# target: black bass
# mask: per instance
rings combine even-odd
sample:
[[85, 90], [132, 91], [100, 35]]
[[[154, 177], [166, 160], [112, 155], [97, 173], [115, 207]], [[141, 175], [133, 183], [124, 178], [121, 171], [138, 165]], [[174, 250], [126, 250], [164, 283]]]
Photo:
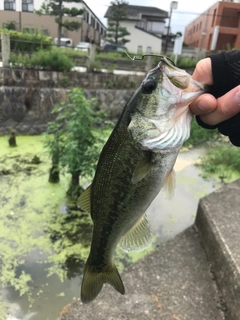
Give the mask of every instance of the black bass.
[[93, 230], [91, 248], [84, 272], [81, 290], [81, 299], [83, 303], [88, 303], [95, 299], [101, 290], [104, 283], [110, 283], [121, 295], [125, 293], [124, 286], [114, 262], [114, 252], [118, 242], [124, 250], [131, 251], [142, 250], [151, 243], [151, 235], [145, 214], [146, 210], [165, 184], [171, 190], [173, 183], [172, 174], [174, 165], [181, 146], [189, 138], [192, 115], [188, 106], [192, 100], [204, 92], [203, 85], [193, 80], [190, 75], [183, 70], [176, 68], [167, 58], [162, 57], [158, 65], [149, 72], [124, 109], [116, 126], [102, 150], [92, 184], [80, 197], [79, 204], [82, 209], [91, 213], [93, 224]]

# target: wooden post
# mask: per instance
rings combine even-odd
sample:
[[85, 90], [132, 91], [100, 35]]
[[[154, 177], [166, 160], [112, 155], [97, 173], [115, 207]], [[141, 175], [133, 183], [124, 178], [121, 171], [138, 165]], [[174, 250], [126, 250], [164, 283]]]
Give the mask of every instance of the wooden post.
[[147, 56], [146, 58], [145, 71], [148, 72], [152, 69], [152, 65], [153, 61], [152, 56]]
[[2, 32], [1, 36], [1, 40], [2, 56], [2, 61], [3, 67], [9, 67], [10, 53], [10, 38], [9, 34], [3, 34]]

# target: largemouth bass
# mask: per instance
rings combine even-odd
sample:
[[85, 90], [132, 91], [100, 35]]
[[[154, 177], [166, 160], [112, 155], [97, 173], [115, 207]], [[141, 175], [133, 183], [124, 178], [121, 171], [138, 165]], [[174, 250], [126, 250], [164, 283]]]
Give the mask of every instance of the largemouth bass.
[[145, 214], [146, 210], [165, 184], [171, 190], [173, 183], [172, 174], [174, 165], [181, 146], [189, 136], [192, 116], [188, 106], [192, 100], [204, 92], [203, 85], [193, 80], [190, 75], [183, 70], [176, 68], [167, 58], [162, 57], [158, 65], [149, 72], [124, 109], [116, 126], [102, 150], [92, 183], [80, 197], [79, 204], [82, 209], [91, 213], [91, 217], [93, 221], [93, 232], [90, 253], [85, 266], [81, 290], [81, 299], [83, 303], [88, 303], [95, 299], [101, 290], [104, 283], [110, 284], [121, 294], [125, 293], [124, 286], [114, 262], [114, 252], [118, 243], [127, 251], [142, 250], [151, 243], [151, 235]]

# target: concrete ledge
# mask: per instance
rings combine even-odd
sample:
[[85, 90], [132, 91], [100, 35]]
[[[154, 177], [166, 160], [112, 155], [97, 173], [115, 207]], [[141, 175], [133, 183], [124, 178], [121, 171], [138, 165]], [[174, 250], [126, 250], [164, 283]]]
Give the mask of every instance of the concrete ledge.
[[212, 271], [215, 277], [220, 292], [226, 303], [226, 307], [231, 320], [240, 320], [240, 179], [234, 182], [223, 187], [200, 200], [196, 220], [196, 225], [198, 229], [202, 244], [206, 253], [208, 261], [210, 262]]
[[59, 315], [58, 320], [159, 320], [223, 320], [225, 317], [221, 309], [221, 304], [215, 284], [209, 269], [203, 249], [201, 248], [198, 235], [194, 227], [191, 227], [181, 234], [160, 246], [153, 252], [143, 259], [127, 268], [122, 274], [122, 278], [126, 289], [126, 293], [123, 297], [111, 287], [109, 285], [105, 285], [97, 299], [88, 305], [84, 305], [78, 300], [72, 304], [63, 308]]

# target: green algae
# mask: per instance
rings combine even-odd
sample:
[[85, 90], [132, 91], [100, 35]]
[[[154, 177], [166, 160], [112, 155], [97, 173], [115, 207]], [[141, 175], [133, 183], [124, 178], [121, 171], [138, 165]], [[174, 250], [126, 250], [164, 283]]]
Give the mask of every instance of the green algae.
[[[13, 287], [22, 296], [27, 295], [29, 300], [29, 308], [34, 304], [35, 298], [44, 293], [44, 286], [48, 286], [48, 278], [45, 279], [45, 285], [41, 285], [35, 297], [31, 294], [34, 282], [30, 274], [22, 269], [32, 252], [38, 250], [38, 257], [36, 263], [47, 269], [47, 278], [56, 274], [61, 283], [66, 279], [72, 279], [76, 277], [81, 277], [84, 265], [89, 253], [92, 228], [92, 223], [89, 215], [78, 210], [75, 203], [71, 203], [66, 196], [70, 178], [70, 174], [64, 173], [60, 175], [60, 182], [56, 184], [48, 183], [48, 176], [51, 160], [45, 150], [42, 136], [17, 136], [17, 148], [9, 148], [7, 137], [0, 137], [0, 204], [1, 208], [0, 215], [0, 240], [1, 244], [0, 259], [0, 278], [1, 288]], [[129, 264], [137, 260], [153, 249], [153, 245], [149, 249], [139, 253], [127, 254], [117, 247], [116, 254], [116, 264], [120, 271]], [[39, 158], [38, 164], [31, 163], [34, 156]]]

